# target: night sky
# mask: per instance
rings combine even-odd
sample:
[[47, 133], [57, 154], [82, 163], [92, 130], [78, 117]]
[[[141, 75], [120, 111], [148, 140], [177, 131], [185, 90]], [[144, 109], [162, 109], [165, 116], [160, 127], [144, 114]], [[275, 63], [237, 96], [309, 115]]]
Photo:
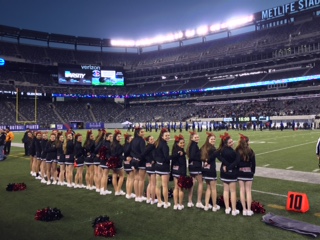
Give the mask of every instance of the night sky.
[[207, 0], [162, 0], [158, 1], [154, 0], [56, 0], [52, 1], [46, 0], [0, 0], [0, 24], [15, 27], [52, 33], [89, 37], [108, 38], [137, 39], [154, 36], [191, 28], [196, 28], [201, 25], [209, 25], [226, 21], [233, 17], [250, 15], [256, 12], [288, 3], [294, 1], [286, 0]]

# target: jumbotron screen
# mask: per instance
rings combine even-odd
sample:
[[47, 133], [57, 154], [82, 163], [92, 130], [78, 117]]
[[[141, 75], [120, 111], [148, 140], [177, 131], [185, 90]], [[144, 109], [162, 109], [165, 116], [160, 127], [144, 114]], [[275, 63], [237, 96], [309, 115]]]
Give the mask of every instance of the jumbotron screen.
[[123, 73], [123, 69], [119, 69], [90, 65], [59, 65], [58, 70], [58, 83], [65, 85], [71, 85], [94, 86], [117, 87], [121, 87], [125, 86], [124, 76]]

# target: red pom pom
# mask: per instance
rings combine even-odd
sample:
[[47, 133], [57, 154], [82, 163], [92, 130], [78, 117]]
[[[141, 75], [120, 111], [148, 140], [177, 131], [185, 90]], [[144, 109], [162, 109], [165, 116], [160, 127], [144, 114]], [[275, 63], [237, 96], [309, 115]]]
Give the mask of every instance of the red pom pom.
[[265, 209], [263, 205], [259, 202], [253, 201], [251, 205], [251, 210], [255, 213], [260, 213], [264, 214], [266, 210]]
[[118, 164], [119, 166], [120, 159], [117, 157], [110, 157], [107, 162], [107, 164], [106, 164], [109, 169], [113, 169], [117, 168]]
[[193, 185], [193, 181], [192, 177], [186, 176], [180, 176], [178, 180], [178, 186], [183, 189], [190, 189]]
[[116, 233], [116, 231], [114, 223], [111, 221], [106, 221], [108, 222], [103, 222], [96, 225], [94, 232], [95, 236], [112, 237], [114, 237]]

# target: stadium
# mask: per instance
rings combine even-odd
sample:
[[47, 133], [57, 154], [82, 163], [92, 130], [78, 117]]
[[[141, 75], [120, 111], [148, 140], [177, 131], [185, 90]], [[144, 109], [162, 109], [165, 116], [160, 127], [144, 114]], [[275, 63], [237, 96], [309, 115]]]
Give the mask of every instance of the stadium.
[[[161, 128], [171, 129], [171, 138], [180, 133], [188, 140], [190, 130], [199, 132], [201, 146], [204, 142], [208, 131], [215, 133], [217, 138], [227, 130], [237, 143], [240, 132], [249, 137], [257, 157], [257, 172], [253, 186], [253, 199], [263, 204], [267, 211], [295, 220], [317, 225], [320, 214], [320, 204], [318, 199], [319, 165], [314, 150], [319, 137], [320, 115], [320, 1], [297, 1], [261, 11], [248, 16], [228, 22], [204, 26], [141, 40], [130, 40], [83, 37], [44, 32], [0, 25], [0, 98], [2, 105], [0, 129], [10, 128], [15, 134], [11, 155], [3, 163], [0, 172], [3, 177], [0, 186], [3, 190], [10, 182], [26, 182], [28, 190], [20, 193], [3, 193], [0, 202], [3, 208], [0, 231], [8, 239], [74, 239], [95, 239], [91, 223], [97, 216], [108, 215], [117, 227], [117, 237], [125, 239], [183, 239], [187, 237], [209, 239], [218, 236], [222, 239], [303, 239], [308, 237], [266, 226], [261, 220], [262, 214], [256, 214], [250, 218], [241, 216], [234, 217], [225, 215], [222, 211], [216, 213], [201, 211], [196, 208], [177, 211], [170, 209], [162, 210], [112, 195], [102, 196], [93, 191], [42, 185], [29, 174], [29, 158], [24, 156], [21, 140], [26, 129], [34, 131], [66, 131], [71, 128], [76, 132], [85, 135], [87, 130], [97, 131], [103, 129], [121, 129], [122, 133], [133, 132], [136, 126], [146, 129], [146, 134], [157, 138]], [[288, 191], [307, 194], [311, 209], [305, 214], [285, 210]], [[49, 223], [34, 221], [35, 210], [49, 206], [61, 208], [65, 217], [60, 221]], [[222, 195], [222, 182], [218, 179], [217, 194]], [[173, 181], [168, 185], [173, 188]]]

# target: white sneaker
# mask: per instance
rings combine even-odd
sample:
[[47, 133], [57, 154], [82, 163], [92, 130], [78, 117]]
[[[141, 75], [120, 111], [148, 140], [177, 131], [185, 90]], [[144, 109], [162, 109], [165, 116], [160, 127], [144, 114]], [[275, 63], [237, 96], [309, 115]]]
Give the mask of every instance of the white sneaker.
[[105, 191], [106, 196], [107, 195], [112, 194], [112, 191], [106, 190]]
[[70, 188], [73, 186], [71, 184], [67, 184], [67, 187]]
[[32, 176], [36, 177], [36, 173], [34, 172], [32, 172], [31, 175]]
[[72, 186], [75, 188], [75, 189], [80, 187], [78, 186], [80, 185], [76, 184]]
[[100, 192], [100, 189], [98, 188], [96, 188], [96, 192]]
[[46, 183], [48, 182], [43, 178], [42, 177], [41, 183], [47, 184]]
[[178, 205], [174, 205], [173, 208], [174, 210], [178, 210], [179, 209], [179, 205], [177, 204]]
[[96, 186], [92, 186], [92, 190], [95, 190], [96, 188]]
[[146, 201], [148, 199], [146, 197], [142, 196], [141, 199], [142, 201]]
[[132, 193], [131, 194], [131, 198], [136, 198], [136, 194]]
[[139, 197], [135, 197], [135, 202], [142, 202], [143, 200]]
[[80, 187], [78, 188], [83, 188], [83, 189], [87, 187], [83, 184], [78, 186]]
[[184, 209], [184, 205], [178, 205], [178, 210], [183, 210]]
[[49, 185], [51, 185], [51, 181], [49, 179], [46, 184]]
[[243, 216], [247, 216], [248, 211], [247, 210], [243, 210], [242, 214]]
[[90, 188], [90, 186], [87, 185], [86, 188], [88, 191]]
[[220, 208], [219, 204], [218, 206], [217, 204], [216, 207], [212, 207], [212, 211], [215, 212], [219, 210]]
[[208, 211], [210, 209], [209, 206], [205, 206], [203, 209], [205, 210], [203, 211]]
[[54, 185], [58, 184], [57, 183], [57, 181], [55, 180], [51, 183]]
[[163, 206], [163, 208], [167, 209], [167, 208], [171, 206], [171, 203], [169, 201], [168, 203], [164, 203]]
[[120, 196], [120, 192], [115, 192], [115, 196]]
[[252, 210], [247, 210], [247, 216], [251, 216], [255, 214], [254, 213]]
[[212, 209], [212, 205], [210, 204], [208, 204], [208, 208], [211, 209]]
[[30, 173], [31, 177], [33, 175], [33, 171], [31, 171]]
[[232, 216], [235, 216], [239, 214], [240, 213], [239, 210], [235, 209], [237, 210], [233, 210], [232, 212]]
[[123, 196], [127, 194], [122, 190], [121, 190], [117, 193], [119, 193], [119, 195]]
[[106, 195], [105, 190], [104, 192], [101, 188], [100, 193], [100, 195]]
[[196, 205], [197, 208], [199, 208], [203, 209], [204, 207], [204, 206], [201, 202], [197, 202]]
[[71, 183], [71, 184], [74, 188], [75, 184], [75, 183]]
[[39, 175], [36, 177], [35, 178], [35, 179], [40, 180], [43, 178]]
[[152, 198], [150, 198], [145, 201], [147, 202], [145, 203], [150, 204], [152, 200], [150, 199]]
[[124, 196], [128, 199], [131, 199], [131, 195], [126, 194], [126, 196]]
[[161, 208], [164, 204], [164, 202], [160, 202], [162, 203], [158, 202], [157, 205], [158, 208]]
[[190, 208], [195, 206], [194, 205], [192, 202], [188, 202], [187, 206]]
[[229, 209], [225, 209], [225, 214], [230, 214], [231, 210], [231, 208], [227, 208]]

